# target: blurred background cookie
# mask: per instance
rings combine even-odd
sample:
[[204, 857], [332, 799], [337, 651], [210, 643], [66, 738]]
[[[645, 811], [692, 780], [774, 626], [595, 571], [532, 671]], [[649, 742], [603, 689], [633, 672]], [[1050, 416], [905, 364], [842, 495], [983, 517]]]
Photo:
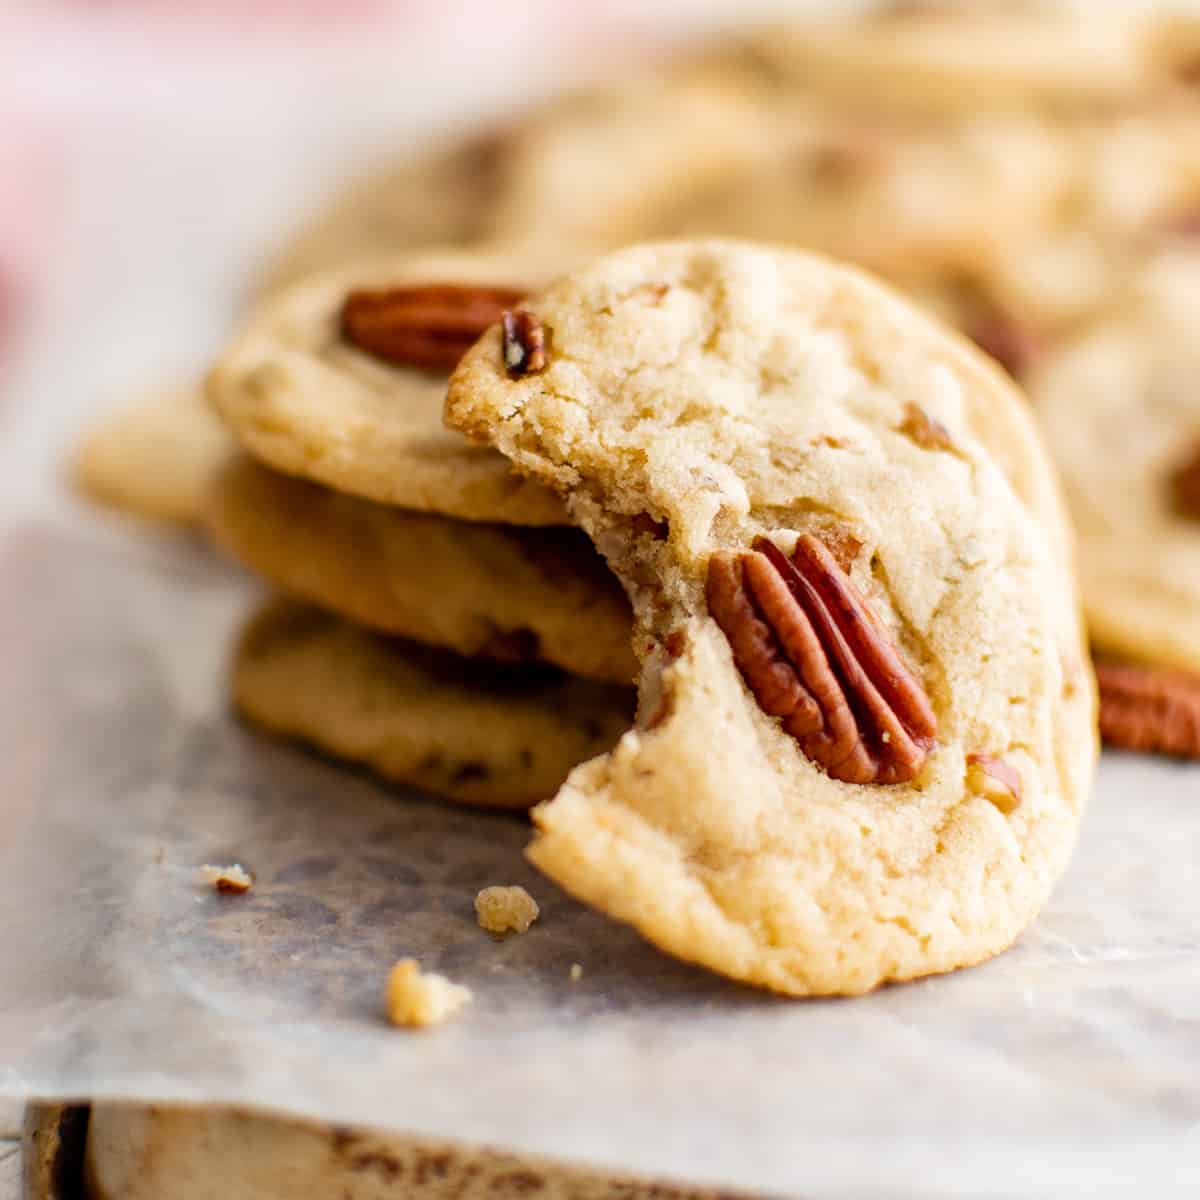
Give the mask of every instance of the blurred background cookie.
[[[220, 433], [193, 398], [145, 409], [91, 435], [79, 453], [76, 479], [94, 496], [191, 523], [231, 441], [254, 457], [228, 467], [208, 505], [209, 529], [225, 549], [276, 584], [363, 626], [475, 657], [547, 660], [583, 676], [628, 680], [627, 607], [596, 556], [544, 554], [573, 535], [534, 535], [501, 526], [561, 525], [568, 519], [559, 498], [512, 472], [503, 457], [442, 427], [444, 385], [460, 354], [485, 328], [575, 263], [624, 242], [667, 236], [727, 235], [805, 248], [867, 266], [969, 338], [1029, 389], [1070, 494], [1092, 635], [1099, 652], [1191, 672], [1200, 661], [1187, 647], [1196, 613], [1186, 568], [1197, 537], [1148, 479], [1167, 470], [1168, 442], [1187, 439], [1179, 379], [1196, 318], [1189, 263], [1200, 227], [1200, 38], [1194, 16], [1033, 0], [980, 0], [965, 4], [900, 3], [725, 23], [724, 31], [636, 61], [540, 99], [532, 87], [400, 149], [384, 141], [293, 226], [251, 239], [242, 285], [255, 295], [208, 372], [207, 397], [232, 433]], [[1011, 478], [1034, 485], [1028, 462], [1006, 461]], [[1038, 510], [1059, 521], [1049, 484]]]
[[71, 469], [71, 480], [82, 493], [99, 502], [149, 519], [187, 526], [199, 525], [211, 479], [232, 450], [233, 441], [196, 387], [186, 385], [149, 394], [119, 409], [91, 429], [78, 445]]
[[1091, 638], [1099, 650], [1149, 664], [1200, 672], [1200, 392], [1195, 385], [1200, 363], [1194, 329], [1200, 306], [1200, 259], [1200, 255], [1164, 266], [1160, 286], [1147, 279], [1143, 294], [1128, 310], [1085, 332], [1047, 357], [1030, 378], [1030, 392], [1048, 444], [1056, 459], [1077, 533], [1080, 578]]

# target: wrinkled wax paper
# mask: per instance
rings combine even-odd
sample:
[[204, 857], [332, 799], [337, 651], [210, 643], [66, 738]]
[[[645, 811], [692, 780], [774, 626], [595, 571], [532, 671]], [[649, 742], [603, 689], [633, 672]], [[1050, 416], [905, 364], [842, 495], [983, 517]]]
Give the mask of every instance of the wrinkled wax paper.
[[[846, 1001], [789, 1002], [739, 987], [660, 955], [632, 932], [574, 903], [521, 860], [528, 829], [521, 818], [469, 812], [407, 794], [241, 727], [229, 716], [224, 681], [230, 639], [255, 597], [251, 586], [200, 548], [123, 528], [32, 517], [6, 532], [0, 545], [0, 646], [3, 652], [0, 863], [0, 1085], [16, 1095], [246, 1104], [329, 1121], [366, 1124], [688, 1181], [815, 1197], [1196, 1196], [1200, 1180], [1200, 767], [1109, 755], [1074, 865], [1043, 916], [1012, 951], [979, 968]], [[471, 986], [475, 1003], [444, 1027], [420, 1034], [389, 1028], [381, 1004], [387, 968], [404, 954]], [[495, 942], [476, 926], [472, 900], [480, 886], [523, 883], [542, 905], [542, 918], [527, 935]], [[221, 897], [198, 882], [199, 865], [238, 861], [258, 879], [246, 896]]]

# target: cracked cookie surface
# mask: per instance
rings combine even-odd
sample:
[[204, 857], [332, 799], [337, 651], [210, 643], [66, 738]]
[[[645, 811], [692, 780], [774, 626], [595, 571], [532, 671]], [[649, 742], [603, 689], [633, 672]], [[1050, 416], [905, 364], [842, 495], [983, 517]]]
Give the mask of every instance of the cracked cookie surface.
[[[522, 470], [557, 489], [631, 594], [641, 671], [638, 724], [611, 752], [577, 768], [552, 802], [539, 808], [531, 859], [572, 893], [635, 926], [667, 951], [740, 979], [791, 994], [846, 993], [976, 962], [1007, 947], [1043, 904], [1071, 852], [1095, 765], [1094, 688], [1084, 658], [1066, 527], [1052, 474], [1020, 395], [985, 358], [860, 273], [799, 253], [723, 241], [638, 246], [600, 260], [528, 302], [548, 346], [545, 369], [513, 380], [505, 370], [499, 330], [488, 331], [451, 378], [446, 416], [462, 430], [499, 446]], [[719, 555], [767, 557], [784, 585], [772, 601], [755, 586], [753, 615], [730, 629], [708, 614], [707, 574]], [[890, 742], [881, 702], [921, 744], [868, 784], [833, 777], [855, 737], [871, 751], [860, 778]], [[900, 657], [933, 712], [933, 739], [916, 700], [879, 647]], [[835, 710], [845, 717], [810, 756], [801, 740]], [[805, 536], [829, 553], [802, 558]]]
[[577, 679], [551, 668], [532, 664], [503, 666], [372, 634], [300, 602], [282, 598], [268, 603], [248, 624], [235, 650], [232, 691], [238, 708], [248, 719], [276, 734], [300, 740], [342, 759], [368, 767], [388, 779], [469, 805], [523, 809], [553, 794], [573, 765], [610, 747], [630, 723], [633, 705], [630, 689]]
[[516, 478], [501, 455], [471, 443], [442, 425], [441, 411], [448, 371], [397, 365], [351, 344], [341, 330], [341, 311], [348, 295], [359, 290], [451, 284], [525, 288], [551, 277], [525, 257], [446, 252], [342, 268], [303, 282], [269, 299], [253, 314], [210, 372], [207, 390], [209, 399], [243, 447], [276, 469], [382, 503], [473, 520], [528, 525], [563, 524], [567, 518], [553, 493], [530, 481]]
[[376, 631], [450, 649], [459, 654], [509, 662], [542, 661], [587, 678], [631, 684], [637, 672], [630, 645], [632, 619], [625, 595], [584, 534], [572, 528], [535, 529], [471, 522], [381, 505], [272, 471], [246, 455], [238, 455], [218, 473], [209, 498], [205, 526], [219, 546], [283, 590]]

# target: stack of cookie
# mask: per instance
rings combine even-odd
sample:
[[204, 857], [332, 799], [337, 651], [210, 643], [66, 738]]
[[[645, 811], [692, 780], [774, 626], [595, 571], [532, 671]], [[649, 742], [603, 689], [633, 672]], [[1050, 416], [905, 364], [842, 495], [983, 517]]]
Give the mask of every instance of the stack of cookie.
[[327, 273], [292, 288], [260, 307], [210, 373], [208, 395], [242, 449], [219, 471], [211, 490], [206, 523], [216, 543], [292, 597], [273, 602], [252, 622], [237, 652], [233, 682], [239, 708], [258, 723], [430, 792], [473, 804], [524, 807], [553, 794], [573, 765], [611, 746], [633, 720], [631, 622], [627, 600], [585, 535], [569, 526], [562, 502], [546, 489], [513, 476], [502, 456], [442, 427], [441, 412], [447, 377], [463, 351], [539, 280], [527, 263], [497, 255], [445, 252]]
[[[652, 74], [619, 82], [400, 163], [352, 188], [285, 248], [262, 289], [265, 305], [214, 374], [213, 397], [242, 444], [263, 465], [387, 508], [527, 528], [565, 519], [555, 503], [477, 452], [435, 459], [452, 439], [437, 428], [437, 378], [451, 367], [455, 352], [439, 348], [435, 366], [347, 341], [333, 314], [350, 290], [405, 286], [405, 279], [529, 286], [621, 243], [666, 236], [730, 235], [810, 248], [869, 267], [972, 338], [1027, 385], [1066, 477], [1072, 513], [1080, 528], [1084, 599], [1096, 647], [1123, 662], [1117, 673], [1105, 668], [1104, 734], [1114, 744], [1200, 755], [1200, 685], [1176, 674], [1136, 675], [1128, 666], [1199, 673], [1197, 522], [1188, 496], [1199, 418], [1183, 366], [1149, 365], [1182, 354], [1194, 339], [1200, 173], [1200, 105], [1194, 84], [1200, 40], [1196, 21], [1050, 5], [983, 0], [967, 5], [901, 5], [768, 31]], [[403, 620], [391, 577], [368, 603], [361, 577], [331, 598], [319, 552], [289, 553], [303, 531], [291, 521], [287, 538], [232, 527], [251, 502], [220, 501], [255, 481], [225, 478], [211, 522], [226, 545], [287, 587], [368, 627], [446, 647], [469, 657], [534, 657], [588, 678], [627, 681], [632, 667], [591, 636], [574, 636], [607, 662], [603, 670], [556, 645], [551, 616], [481, 611], [414, 618], [435, 587], [411, 591]], [[77, 475], [95, 496], [180, 521], [199, 521], [205, 489], [231, 441], [201, 421], [194, 394], [140, 409], [88, 439]], [[407, 426], [383, 397], [393, 384], [421, 394], [420, 421]], [[1136, 341], [1145, 363], [1099, 361]], [[339, 543], [318, 533], [310, 503], [305, 527], [319, 548]], [[441, 270], [434, 242], [460, 247]], [[459, 350], [482, 316], [456, 325]], [[493, 268], [454, 255], [470, 244]], [[477, 495], [470, 471], [492, 480]], [[319, 519], [350, 523], [340, 507]], [[380, 316], [359, 312], [360, 330]]]
[[[392, 169], [348, 193], [288, 247], [206, 387], [238, 453], [217, 471], [203, 518], [215, 541], [282, 592], [251, 623], [235, 654], [235, 699], [252, 721], [423, 790], [471, 804], [540, 808], [533, 860], [562, 884], [685, 959], [785, 992], [853, 991], [975, 961], [1008, 945], [1044, 900], [1072, 845], [1091, 776], [1095, 699], [1078, 623], [1072, 541], [1044, 449], [1060, 463], [1079, 536], [1083, 603], [1100, 666], [1102, 730], [1113, 744], [1200, 758], [1200, 399], [1192, 384], [1200, 295], [1200, 103], [1194, 87], [1200, 34], [1190, 23], [984, 0], [972, 5], [912, 5], [770, 33], [627, 88], [619, 85]], [[867, 267], [939, 320], [935, 323], [858, 273], [780, 246], [799, 246]]]
[[642, 245], [594, 260], [546, 288], [525, 256], [441, 252], [325, 272], [277, 293], [252, 315], [208, 377], [209, 397], [242, 449], [216, 477], [207, 520], [216, 542], [287, 593], [253, 618], [235, 653], [236, 704], [255, 723], [463, 803], [538, 807], [533, 861], [570, 891], [639, 929], [668, 951], [735, 978], [791, 994], [846, 993], [975, 962], [1008, 945], [1043, 903], [1073, 844], [1094, 768], [1094, 696], [1083, 650], [1066, 521], [1032, 423], [1012, 382], [979, 352], [861, 274], [814, 257], [750, 243], [707, 239]]
[[[1148, 341], [1185, 347], [1194, 339], [1196, 233], [1200, 208], [1200, 103], [1194, 88], [1200, 36], [1195, 20], [1060, 5], [983, 0], [963, 5], [895, 5], [755, 35], [652, 82], [557, 106], [519, 126], [369, 181], [334, 208], [285, 253], [273, 279], [291, 278], [354, 253], [388, 254], [414, 237], [413, 192], [423, 186], [438, 212], [458, 214], [452, 236], [492, 238], [578, 260], [631, 239], [719, 234], [804, 246], [868, 266], [971, 338], [1027, 385], [1068, 479], [1072, 515], [1081, 526], [1084, 599], [1096, 647], [1119, 660], [1119, 670], [1103, 667], [1105, 737], [1114, 745], [1200, 756], [1200, 640], [1193, 626], [1200, 593], [1187, 564], [1197, 550], [1197, 522], [1175, 481], [1190, 474], [1199, 415], [1186, 385], [1171, 385], [1173, 415], [1148, 415], [1149, 396], [1164, 389], [1148, 377], [1079, 390], [1070, 377], [1130, 326], [1147, 331]], [[1127, 408], [1117, 423], [1102, 397], [1116, 390]], [[1140, 564], [1132, 587], [1120, 584], [1133, 560]]]

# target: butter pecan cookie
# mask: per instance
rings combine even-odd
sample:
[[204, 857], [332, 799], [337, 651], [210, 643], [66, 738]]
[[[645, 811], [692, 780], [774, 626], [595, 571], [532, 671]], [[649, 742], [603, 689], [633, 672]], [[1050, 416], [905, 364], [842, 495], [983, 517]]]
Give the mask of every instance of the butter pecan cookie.
[[489, 218], [490, 235], [498, 241], [564, 248], [572, 254], [618, 246], [661, 226], [661, 214], [682, 196], [724, 179], [737, 178], [758, 156], [767, 111], [758, 88], [739, 74], [684, 68], [672, 72], [625, 79], [565, 99], [526, 121], [511, 137], [505, 163], [505, 184]]
[[1072, 330], [1128, 301], [1148, 258], [1200, 237], [1200, 102], [1173, 96], [1140, 106], [1131, 112], [1061, 124], [1059, 160], [1070, 186], [1062, 188], [1040, 227], [1015, 252], [994, 258], [984, 283], [1000, 308], [1019, 315], [1024, 323], [1049, 331]]
[[1051, 472], [1021, 397], [991, 363], [862, 274], [800, 253], [722, 241], [639, 246], [600, 260], [530, 301], [523, 322], [487, 332], [451, 378], [446, 415], [458, 427], [501, 448], [523, 470], [558, 490], [631, 594], [640, 667], [638, 726], [609, 753], [577, 768], [552, 802], [536, 810], [532, 861], [577, 896], [634, 925], [665, 950], [741, 980], [791, 994], [847, 993], [977, 962], [1007, 947], [1043, 905], [1073, 846], [1095, 766], [1094, 689], [1084, 658], [1067, 535]]
[[77, 449], [72, 466], [72, 482], [77, 489], [91, 499], [149, 519], [189, 526], [200, 522], [210, 481], [230, 452], [233, 440], [210, 410], [199, 387], [182, 386], [148, 394], [106, 418], [86, 432]]
[[371, 629], [474, 656], [509, 662], [544, 661], [585, 677], [631, 684], [637, 672], [630, 645], [632, 619], [625, 594], [583, 533], [571, 528], [534, 529], [461, 521], [366, 501], [272, 471], [241, 454], [218, 473], [208, 501], [206, 528], [220, 547], [282, 589]]
[[761, 91], [748, 64], [698, 64], [684, 61], [667, 69], [618, 79], [554, 101], [501, 129], [493, 129], [397, 163], [348, 185], [282, 249], [262, 289], [269, 294], [313, 274], [360, 260], [384, 258], [441, 246], [503, 244], [556, 247], [576, 256], [582, 248], [608, 248], [648, 233], [661, 210], [680, 194], [741, 170], [753, 155], [764, 109]]
[[429, 247], [465, 245], [478, 241], [485, 231], [485, 221], [500, 188], [506, 141], [503, 131], [486, 131], [409, 157], [343, 185], [325, 205], [281, 247], [261, 286], [262, 293], [274, 292], [317, 274], [357, 261], [392, 256]]
[[835, 15], [774, 30], [761, 39], [762, 52], [799, 84], [835, 96], [850, 105], [875, 102], [885, 95], [891, 108], [930, 113], [1028, 108], [1085, 109], [1131, 101], [1164, 79], [1147, 18], [1130, 5], [1124, 12], [1109, 4], [1098, 12], [1091, 6], [1042, 0], [902, 0], [873, 6], [851, 18]]
[[631, 689], [579, 680], [547, 666], [490, 664], [367, 632], [299, 602], [281, 599], [268, 604], [248, 625], [237, 648], [233, 668], [233, 691], [237, 707], [250, 721], [273, 732], [309, 743], [339, 758], [369, 767], [385, 778], [469, 805], [523, 809], [553, 794], [573, 765], [611, 747], [632, 719], [633, 699]]
[[1139, 662], [1200, 673], [1200, 388], [1200, 350], [1196, 342], [1196, 315], [1200, 310], [1200, 253], [1158, 263], [1134, 306], [1054, 351], [1030, 377], [1029, 388], [1050, 449], [1058, 463], [1078, 537], [1080, 580], [1090, 635], [1098, 650]]
[[241, 445], [278, 470], [376, 501], [471, 520], [537, 525], [566, 523], [562, 505], [549, 490], [515, 477], [500, 454], [472, 444], [442, 425], [441, 410], [447, 377], [462, 352], [531, 286], [549, 278], [527, 255], [516, 258], [448, 252], [349, 267], [310, 279], [269, 299], [251, 317], [208, 374], [208, 397]]
[[1051, 122], [1028, 117], [968, 116], [935, 123], [910, 119], [895, 113], [849, 114], [809, 100], [777, 103], [761, 151], [744, 171], [727, 175], [712, 188], [687, 194], [661, 227], [662, 234], [742, 237], [791, 244], [865, 265], [901, 282], [940, 274], [983, 270], [1043, 230], [1071, 183], [1060, 134]]

